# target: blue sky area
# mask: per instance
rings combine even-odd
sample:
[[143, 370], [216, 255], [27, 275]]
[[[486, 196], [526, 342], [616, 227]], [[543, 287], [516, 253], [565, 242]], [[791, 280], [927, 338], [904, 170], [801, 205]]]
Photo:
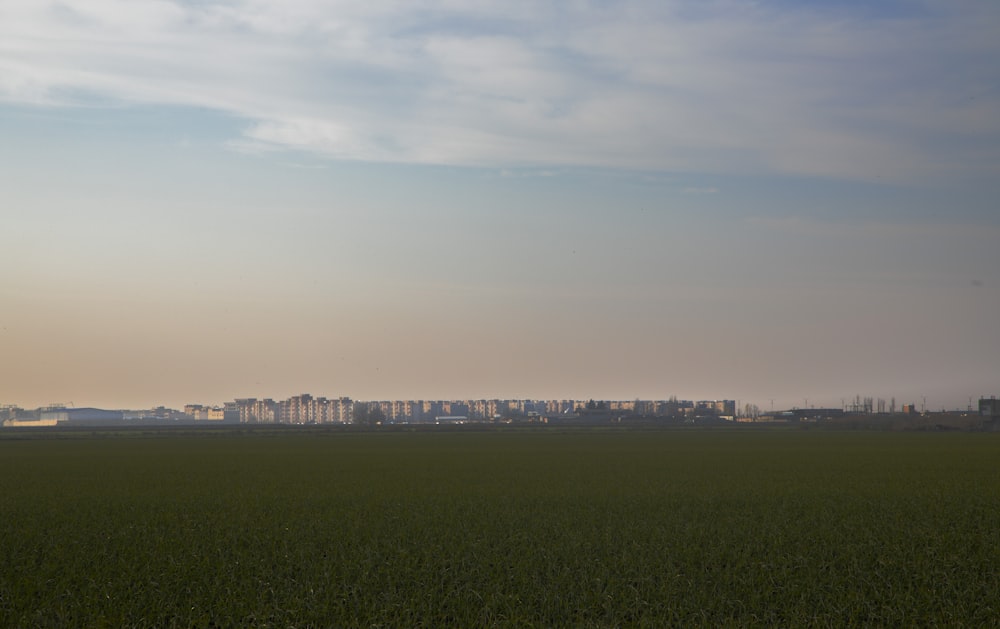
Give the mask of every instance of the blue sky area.
[[284, 2], [68, 1], [7, 0], [0, 7], [0, 354], [0, 402], [31, 407], [56, 401], [110, 407], [219, 403], [238, 397], [284, 397], [303, 392], [360, 399], [500, 397], [737, 399], [762, 405], [833, 405], [859, 394], [954, 409], [981, 395], [1000, 394], [1000, 207], [1000, 4], [991, 1], [793, 2]]

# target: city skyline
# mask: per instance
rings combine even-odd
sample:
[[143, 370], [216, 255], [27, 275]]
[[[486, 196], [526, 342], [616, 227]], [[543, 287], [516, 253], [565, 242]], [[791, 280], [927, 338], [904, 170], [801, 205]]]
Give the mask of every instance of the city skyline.
[[583, 424], [621, 423], [646, 425], [650, 422], [683, 423], [755, 422], [774, 423], [866, 418], [876, 421], [950, 416], [953, 421], [971, 417], [998, 417], [1000, 402], [995, 396], [981, 398], [960, 409], [938, 409], [898, 400], [859, 395], [836, 406], [825, 407], [808, 404], [786, 408], [765, 408], [731, 399], [689, 400], [672, 397], [659, 400], [555, 399], [357, 400], [345, 396], [333, 397], [305, 393], [285, 399], [261, 398], [241, 398], [214, 405], [185, 404], [183, 410], [161, 406], [147, 409], [106, 409], [59, 404], [32, 409], [0, 404], [0, 423], [5, 428], [25, 428], [87, 426], [258, 425], [340, 425], [506, 423], [536, 423], [565, 422]]
[[321, 391], [368, 399], [591, 399], [732, 398], [761, 406], [837, 405], [841, 399], [870, 394], [949, 410], [1000, 391], [1000, 210], [1000, 4], [985, 1], [745, 1], [389, 3], [126, 0], [9, 1], [0, 5], [0, 341], [0, 403], [34, 407], [69, 400], [80, 406], [142, 408]]
[[[784, 403], [771, 397], [760, 404], [752, 400], [743, 400], [724, 397], [696, 398], [674, 395], [649, 398], [618, 398], [594, 396], [572, 397], [479, 397], [459, 396], [444, 398], [427, 397], [362, 399], [340, 394], [300, 393], [288, 396], [256, 396], [236, 397], [225, 401], [191, 402], [175, 405], [164, 404], [128, 407], [113, 404], [97, 407], [66, 402], [51, 402], [35, 406], [0, 401], [0, 409], [40, 410], [87, 409], [133, 412], [169, 411], [178, 413], [181, 408], [185, 414], [200, 413], [200, 419], [223, 419], [221, 412], [241, 407], [256, 408], [252, 413], [260, 413], [261, 408], [270, 407], [275, 414], [278, 407], [291, 405], [296, 408], [311, 404], [335, 407], [339, 422], [352, 415], [353, 404], [380, 405], [384, 408], [416, 408], [422, 406], [424, 415], [431, 412], [430, 407], [457, 405], [466, 407], [462, 414], [470, 414], [480, 419], [495, 415], [495, 408], [516, 409], [523, 415], [529, 410], [536, 410], [539, 404], [548, 406], [547, 414], [557, 414], [595, 403], [608, 404], [610, 410], [633, 410], [668, 405], [672, 408], [693, 410], [712, 407], [717, 414], [747, 416], [792, 410], [833, 409], [862, 414], [873, 414], [923, 412], [964, 412], [973, 410], [985, 400], [996, 400], [996, 395], [969, 396], [966, 404], [952, 407], [938, 406], [924, 395], [916, 399], [899, 399], [895, 396], [856, 395], [840, 398], [838, 403], [826, 403], [826, 398], [816, 399], [800, 398], [801, 403]], [[204, 415], [211, 411], [219, 411], [216, 416]], [[553, 404], [561, 410], [552, 411]], [[320, 423], [334, 422], [328, 418]], [[662, 408], [654, 414], [664, 414]], [[391, 419], [397, 411], [388, 413]], [[409, 409], [404, 415], [413, 414]]]

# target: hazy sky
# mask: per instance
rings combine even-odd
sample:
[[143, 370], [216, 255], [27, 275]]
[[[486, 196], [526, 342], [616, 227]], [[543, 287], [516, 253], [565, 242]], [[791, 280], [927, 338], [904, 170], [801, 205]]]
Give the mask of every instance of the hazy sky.
[[729, 398], [770, 406], [835, 405], [858, 394], [952, 408], [1000, 391], [1000, 7], [996, 0], [796, 1], [475, 0], [359, 2], [304, 0], [0, 0], [0, 402], [30, 407], [56, 402], [113, 408], [222, 402], [238, 397], [285, 397], [303, 392], [360, 399], [537, 398]]

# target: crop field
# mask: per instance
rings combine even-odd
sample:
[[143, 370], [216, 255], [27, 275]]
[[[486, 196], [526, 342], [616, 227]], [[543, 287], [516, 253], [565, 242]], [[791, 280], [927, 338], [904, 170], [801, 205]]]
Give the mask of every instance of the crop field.
[[636, 431], [542, 429], [521, 431], [246, 433], [0, 437], [0, 627], [358, 627], [871, 626], [987, 626], [1000, 624], [1000, 434], [829, 433], [808, 431]]

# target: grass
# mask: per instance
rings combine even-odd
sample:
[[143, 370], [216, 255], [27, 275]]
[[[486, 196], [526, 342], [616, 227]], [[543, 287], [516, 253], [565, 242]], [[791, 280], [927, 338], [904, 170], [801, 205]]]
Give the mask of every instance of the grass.
[[1000, 584], [1000, 440], [994, 435], [696, 431], [539, 431], [212, 435], [0, 440], [0, 625], [23, 627], [291, 627], [550, 626], [997, 625]]

